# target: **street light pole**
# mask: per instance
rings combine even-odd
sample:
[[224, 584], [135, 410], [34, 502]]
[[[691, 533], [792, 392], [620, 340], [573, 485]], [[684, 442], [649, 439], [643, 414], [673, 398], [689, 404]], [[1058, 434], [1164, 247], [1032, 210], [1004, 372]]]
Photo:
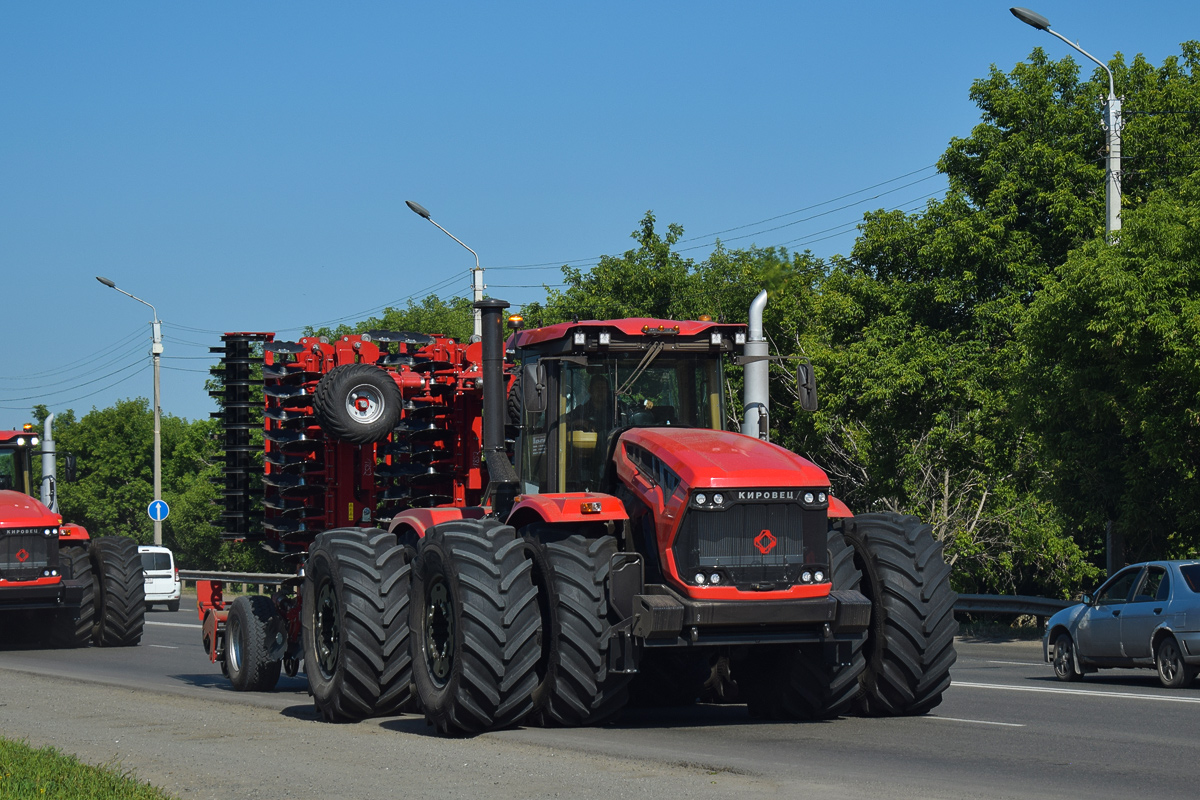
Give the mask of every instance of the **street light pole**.
[[[151, 308], [153, 313], [152, 330], [153, 392], [154, 415], [153, 432], [153, 489], [155, 501], [161, 501], [161, 414], [160, 391], [160, 360], [163, 349], [161, 334], [161, 324], [154, 306], [150, 303], [117, 287], [114, 282], [106, 278], [97, 276], [99, 282]], [[162, 546], [162, 523], [160, 519], [153, 519], [154, 545]]]
[[[483, 271], [480, 266], [479, 258], [476, 252], [431, 218], [430, 212], [416, 202], [410, 200], [405, 203], [414, 213], [429, 221], [470, 252], [475, 256], [476, 265], [472, 273], [473, 299], [476, 304], [483, 299]], [[474, 310], [474, 317], [473, 340], [479, 342], [482, 338], [482, 320], [480, 307], [476, 306]]]
[[1106, 240], [1110, 243], [1114, 242], [1121, 227], [1121, 187], [1120, 183], [1121, 167], [1121, 133], [1123, 126], [1121, 100], [1115, 95], [1115, 83], [1110, 69], [1102, 62], [1066, 38], [1050, 28], [1050, 22], [1043, 16], [1026, 8], [1014, 7], [1009, 9], [1016, 18], [1037, 29], [1045, 31], [1059, 39], [1104, 69], [1109, 79], [1109, 91], [1105, 106], [1106, 156]]

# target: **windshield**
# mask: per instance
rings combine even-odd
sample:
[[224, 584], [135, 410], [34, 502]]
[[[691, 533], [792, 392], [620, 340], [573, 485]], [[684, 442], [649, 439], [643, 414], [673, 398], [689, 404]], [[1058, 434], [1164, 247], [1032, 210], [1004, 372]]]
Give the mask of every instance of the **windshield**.
[[644, 353], [615, 354], [604, 360], [592, 361], [586, 366], [564, 361], [560, 391], [568, 418], [575, 418], [608, 429], [631, 426], [678, 425], [716, 429], [722, 428], [721, 361], [706, 355], [673, 354], [663, 355], [650, 351]]
[[0, 490], [14, 490], [30, 495], [28, 456], [27, 449], [0, 448]]
[[597, 491], [603, 488], [613, 433], [630, 427], [675, 426], [720, 429], [724, 418], [722, 399], [722, 362], [710, 354], [666, 353], [654, 349], [632, 353], [617, 353], [591, 359], [585, 364], [556, 359], [550, 361], [554, 398], [545, 411], [525, 414], [522, 420], [519, 466], [524, 493], [586, 491]]

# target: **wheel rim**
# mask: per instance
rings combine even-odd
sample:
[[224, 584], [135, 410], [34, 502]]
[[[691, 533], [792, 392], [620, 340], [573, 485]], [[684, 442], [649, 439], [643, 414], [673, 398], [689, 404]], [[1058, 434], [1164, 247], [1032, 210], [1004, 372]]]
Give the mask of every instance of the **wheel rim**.
[[317, 666], [325, 679], [331, 679], [335, 673], [340, 647], [340, 626], [336, 593], [331, 582], [327, 580], [321, 584], [318, 594], [315, 612], [316, 646]]
[[1073, 673], [1073, 666], [1069, 640], [1063, 638], [1056, 643], [1055, 654], [1055, 668], [1056, 672], [1059, 677], [1066, 677]]
[[438, 576], [430, 583], [426, 593], [426, 608], [424, 638], [425, 645], [424, 650], [426, 663], [430, 675], [437, 686], [442, 687], [447, 683], [453, 667], [455, 631], [455, 618], [453, 602], [448, 586], [442, 577]]
[[360, 384], [348, 392], [346, 399], [346, 410], [350, 419], [359, 424], [367, 425], [373, 423], [381, 418], [384, 412], [384, 400], [377, 388], [369, 384]]
[[241, 622], [237, 617], [231, 616], [229, 620], [227, 659], [230, 671], [240, 672], [242, 661]]
[[1160, 674], [1164, 682], [1172, 683], [1177, 680], [1181, 667], [1179, 663], [1179, 656], [1174, 644], [1168, 641], [1163, 644], [1160, 651], [1159, 666]]

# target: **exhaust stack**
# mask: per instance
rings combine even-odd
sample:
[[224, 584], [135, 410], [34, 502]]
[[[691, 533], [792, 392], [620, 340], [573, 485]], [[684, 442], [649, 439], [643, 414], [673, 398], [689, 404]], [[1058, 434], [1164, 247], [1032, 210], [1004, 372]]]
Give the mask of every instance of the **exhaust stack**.
[[56, 481], [56, 450], [53, 437], [52, 426], [55, 414], [51, 413], [46, 419], [44, 425], [44, 434], [42, 438], [42, 476], [40, 488], [40, 501], [54, 513], [59, 513]]
[[505, 449], [506, 383], [504, 373], [504, 357], [505, 339], [503, 333], [502, 311], [509, 305], [506, 301], [489, 298], [473, 303], [481, 312], [483, 400], [483, 456], [488, 469], [488, 485], [484, 503], [490, 502], [494, 512], [502, 518], [506, 516], [517, 493], [518, 477]]
[[768, 295], [767, 290], [762, 290], [751, 303], [749, 314], [749, 331], [745, 347], [744, 392], [744, 412], [741, 433], [769, 441], [769, 348], [764, 332], [763, 315]]

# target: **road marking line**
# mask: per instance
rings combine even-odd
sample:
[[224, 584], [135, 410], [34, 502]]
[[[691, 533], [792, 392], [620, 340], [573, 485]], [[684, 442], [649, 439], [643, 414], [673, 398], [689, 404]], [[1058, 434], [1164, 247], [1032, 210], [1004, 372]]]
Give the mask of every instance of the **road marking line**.
[[179, 646], [168, 646], [164, 645], [150, 644], [149, 647], [155, 647], [163, 649], [179, 649]]
[[1160, 695], [1110, 691], [1022, 686], [998, 684], [975, 683], [952, 681], [951, 686], [967, 688], [992, 689], [1039, 693], [1065, 694], [1098, 697], [1106, 697], [1128, 699], [1133, 699], [1200, 704], [1200, 697], [1176, 697]]
[[198, 629], [204, 627], [200, 624], [180, 623], [152, 621], [146, 620], [145, 625], [154, 625], [175, 627], [194, 628]]
[[926, 719], [935, 720], [951, 721], [963, 723], [990, 725], [1012, 727], [1025, 727], [1024, 724], [1000, 722], [996, 721], [976, 720], [935, 716], [926, 716]]
[[1043, 661], [1033, 662], [1020, 662], [1012, 661], [988, 660], [985, 663], [999, 664], [1004, 665], [1031, 666], [1040, 666], [1047, 663]]

